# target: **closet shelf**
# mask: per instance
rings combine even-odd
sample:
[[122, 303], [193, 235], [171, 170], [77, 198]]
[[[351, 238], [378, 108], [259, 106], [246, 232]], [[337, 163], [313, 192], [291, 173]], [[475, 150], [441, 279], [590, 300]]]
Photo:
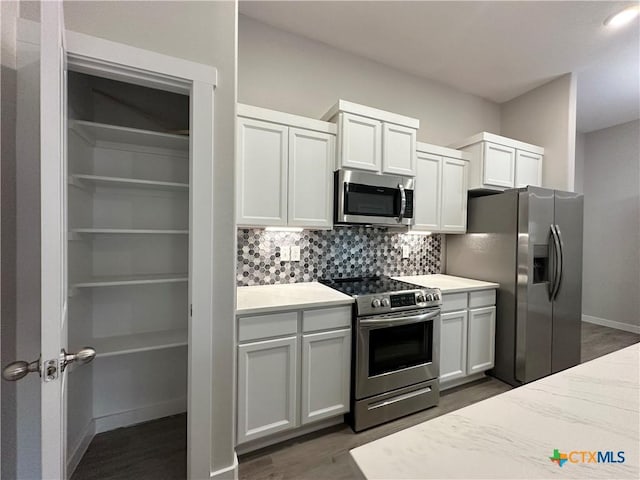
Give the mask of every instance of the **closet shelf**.
[[189, 147], [189, 137], [184, 135], [179, 135], [160, 132], [99, 123], [82, 120], [74, 120], [69, 122], [69, 127], [77, 132], [82, 136], [95, 144], [100, 142], [126, 144], [175, 150], [188, 151]]
[[123, 234], [128, 235], [135, 235], [139, 234], [144, 235], [185, 235], [189, 233], [189, 230], [167, 229], [129, 229], [107, 228], [75, 228], [70, 230], [70, 234], [114, 234], [119, 235]]
[[181, 329], [179, 330], [169, 330], [99, 338], [93, 339], [90, 344], [96, 351], [96, 357], [102, 358], [134, 353], [179, 347], [188, 345], [188, 329]]
[[102, 276], [92, 277], [84, 281], [73, 283], [69, 286], [73, 289], [76, 288], [90, 288], [118, 286], [171, 283], [188, 282], [188, 273], [182, 274], [157, 274], [139, 275], [117, 276]]
[[185, 183], [172, 182], [148, 180], [129, 178], [101, 176], [84, 174], [72, 174], [69, 179], [69, 184], [83, 187], [89, 185], [95, 185], [124, 188], [135, 188], [161, 190], [182, 190], [187, 191], [189, 188], [189, 184]]

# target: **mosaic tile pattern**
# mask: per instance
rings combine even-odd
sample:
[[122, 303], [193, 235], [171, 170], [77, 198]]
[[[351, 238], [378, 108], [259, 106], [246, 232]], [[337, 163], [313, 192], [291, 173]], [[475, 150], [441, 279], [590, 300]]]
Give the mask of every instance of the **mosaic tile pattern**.
[[[411, 275], [440, 273], [441, 235], [422, 236], [397, 233], [383, 228], [353, 227], [335, 227], [331, 231], [273, 232], [257, 229], [239, 229], [237, 235], [237, 286], [245, 286], [316, 281], [320, 278], [328, 278], [377, 275]], [[301, 258], [299, 262], [280, 262], [280, 247], [293, 245], [300, 246]], [[402, 248], [406, 244], [410, 249], [409, 259], [402, 259]]]

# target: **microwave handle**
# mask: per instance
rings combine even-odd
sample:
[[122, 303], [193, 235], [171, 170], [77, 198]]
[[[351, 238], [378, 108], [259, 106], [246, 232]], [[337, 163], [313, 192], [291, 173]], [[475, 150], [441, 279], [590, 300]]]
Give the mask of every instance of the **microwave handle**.
[[398, 188], [400, 191], [401, 200], [400, 211], [398, 218], [398, 223], [402, 222], [406, 209], [406, 194], [405, 189], [403, 184], [398, 184]]

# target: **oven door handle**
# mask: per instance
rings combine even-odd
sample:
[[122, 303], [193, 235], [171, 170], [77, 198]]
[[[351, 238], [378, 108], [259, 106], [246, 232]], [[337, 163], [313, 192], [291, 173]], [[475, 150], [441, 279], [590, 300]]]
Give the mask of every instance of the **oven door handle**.
[[395, 318], [364, 319], [359, 321], [359, 326], [364, 327], [373, 327], [377, 328], [382, 327], [388, 327], [422, 322], [436, 318], [441, 314], [439, 308], [438, 310], [419, 315], [405, 316], [399, 316]]

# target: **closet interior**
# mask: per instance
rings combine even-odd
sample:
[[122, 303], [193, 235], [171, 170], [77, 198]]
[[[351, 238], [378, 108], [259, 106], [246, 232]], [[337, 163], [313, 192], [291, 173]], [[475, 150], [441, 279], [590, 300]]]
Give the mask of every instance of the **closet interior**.
[[189, 310], [189, 96], [69, 71], [67, 103], [67, 189], [68, 343], [70, 352], [89, 345], [97, 351], [96, 359], [88, 365], [70, 371], [68, 382], [67, 449], [71, 474], [95, 434], [187, 411], [187, 340]]

